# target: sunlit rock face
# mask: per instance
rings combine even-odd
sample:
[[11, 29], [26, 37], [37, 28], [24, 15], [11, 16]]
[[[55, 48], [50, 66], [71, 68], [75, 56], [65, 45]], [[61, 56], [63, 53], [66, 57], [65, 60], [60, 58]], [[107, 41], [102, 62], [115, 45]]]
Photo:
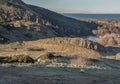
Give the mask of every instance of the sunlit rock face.
[[78, 46], [84, 48], [95, 50], [101, 52], [105, 52], [106, 51], [105, 47], [96, 42], [95, 42], [88, 40], [80, 38], [52, 38], [47, 40], [51, 40], [49, 41], [46, 40], [44, 43], [50, 44], [48, 43], [57, 44], [68, 44]]
[[120, 20], [109, 20], [111, 21], [107, 20], [103, 20], [105, 21], [98, 21], [97, 24], [101, 25], [96, 29], [98, 30], [93, 30], [93, 32], [97, 37], [98, 35], [98, 42], [104, 45], [110, 46], [119, 45], [120, 43]]

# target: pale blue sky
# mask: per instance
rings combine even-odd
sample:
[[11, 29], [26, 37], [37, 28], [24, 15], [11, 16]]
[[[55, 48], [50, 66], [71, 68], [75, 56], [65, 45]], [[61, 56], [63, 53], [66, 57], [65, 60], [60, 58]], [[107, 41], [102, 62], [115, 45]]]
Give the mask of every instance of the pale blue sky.
[[29, 4], [35, 5], [49, 9], [55, 11], [59, 13], [120, 13], [120, 0], [22, 0], [25, 2]]

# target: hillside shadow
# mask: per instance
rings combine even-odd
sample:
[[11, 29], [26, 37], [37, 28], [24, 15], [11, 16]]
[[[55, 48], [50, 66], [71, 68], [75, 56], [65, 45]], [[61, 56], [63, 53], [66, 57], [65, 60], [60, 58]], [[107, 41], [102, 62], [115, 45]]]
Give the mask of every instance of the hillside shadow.
[[108, 51], [113, 53], [113, 55], [117, 55], [115, 54], [120, 53], [120, 47], [115, 47], [109, 46], [111, 47], [107, 47]]
[[120, 60], [112, 59], [110, 59], [104, 58], [104, 61], [103, 62], [107, 65], [113, 68], [115, 68], [120, 69], [120, 65], [119, 67], [120, 63]]
[[105, 52], [101, 52], [99, 53], [103, 56], [114, 56], [119, 53], [120, 53], [120, 47], [116, 47], [108, 46], [109, 47], [104, 47], [106, 48]]

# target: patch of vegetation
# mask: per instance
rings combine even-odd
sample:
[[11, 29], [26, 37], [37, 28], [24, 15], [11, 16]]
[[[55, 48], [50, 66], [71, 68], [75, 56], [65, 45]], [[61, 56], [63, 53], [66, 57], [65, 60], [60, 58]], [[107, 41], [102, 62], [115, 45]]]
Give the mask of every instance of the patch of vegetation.
[[97, 63], [95, 62], [100, 62], [100, 59], [89, 59], [89, 61], [93, 62]]
[[42, 61], [48, 62], [46, 61], [50, 62], [57, 63], [68, 63], [69, 65], [70, 61], [71, 60], [75, 58], [73, 57], [69, 57], [63, 56], [56, 54], [50, 53], [46, 53], [42, 55], [39, 57]]
[[57, 55], [55, 59], [53, 59], [53, 62], [60, 63], [68, 63], [69, 64], [71, 62], [69, 61], [75, 58], [69, 57], [58, 56]]
[[25, 55], [16, 55], [18, 56], [6, 57], [0, 57], [0, 63], [17, 63], [15, 62], [20, 63], [34, 63], [34, 59], [29, 56]]
[[26, 50], [31, 51], [44, 51], [46, 49], [40, 48], [29, 48]]
[[45, 54], [40, 56], [41, 59], [44, 60], [50, 60], [55, 58], [55, 55], [51, 53], [45, 53]]

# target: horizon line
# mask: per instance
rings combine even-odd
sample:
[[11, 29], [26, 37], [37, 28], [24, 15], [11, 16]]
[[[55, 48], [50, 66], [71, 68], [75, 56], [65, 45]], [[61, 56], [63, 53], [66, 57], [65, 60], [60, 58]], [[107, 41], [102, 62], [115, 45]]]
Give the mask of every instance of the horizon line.
[[120, 13], [60, 13], [63, 14], [120, 14]]

